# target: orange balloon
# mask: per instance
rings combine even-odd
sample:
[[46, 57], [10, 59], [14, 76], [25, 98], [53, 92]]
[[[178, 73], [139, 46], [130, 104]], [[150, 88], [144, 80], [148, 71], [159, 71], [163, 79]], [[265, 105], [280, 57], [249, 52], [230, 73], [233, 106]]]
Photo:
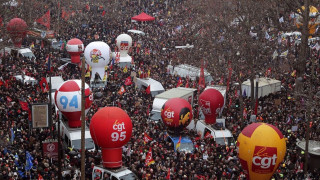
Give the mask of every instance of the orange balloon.
[[269, 180], [272, 176], [275, 171], [279, 166], [283, 160], [286, 152], [286, 144], [285, 139], [279, 129], [272, 125], [264, 123], [253, 123], [244, 128], [240, 134], [238, 138], [237, 144], [239, 152], [238, 155], [243, 170], [249, 180]]

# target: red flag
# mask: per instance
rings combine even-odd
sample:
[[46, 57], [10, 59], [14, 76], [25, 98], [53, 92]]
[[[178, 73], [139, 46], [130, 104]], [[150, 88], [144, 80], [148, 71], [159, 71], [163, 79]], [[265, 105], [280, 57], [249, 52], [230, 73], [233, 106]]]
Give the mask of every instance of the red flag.
[[166, 178], [167, 179], [171, 180], [170, 179], [170, 168], [168, 168], [168, 172]]
[[22, 110], [27, 111], [29, 111], [28, 102], [26, 102], [19, 100], [19, 103], [22, 109]]
[[147, 144], [148, 142], [153, 140], [145, 131], [144, 136], [144, 144]]
[[204, 73], [204, 66], [203, 61], [202, 59], [201, 66], [200, 74], [199, 81], [199, 88], [205, 88], [205, 84]]
[[50, 10], [48, 10], [44, 15], [36, 20], [36, 22], [43, 25], [47, 27], [48, 31], [50, 28]]
[[124, 86], [121, 86], [120, 91], [119, 89], [118, 94], [122, 95], [125, 91], [125, 90]]
[[125, 81], [125, 85], [127, 86], [132, 84], [131, 76], [130, 76], [128, 77], [127, 77]]
[[0, 86], [4, 85], [4, 83], [1, 79], [0, 82]]
[[180, 76], [176, 87], [180, 87], [182, 84], [182, 80]]
[[48, 90], [49, 92], [49, 87], [47, 81], [45, 77], [43, 77], [39, 83], [40, 86], [43, 93], [47, 92]]
[[38, 174], [38, 180], [44, 180], [42, 175], [40, 174]]
[[86, 10], [89, 11], [90, 11], [90, 7], [89, 4], [86, 4]]
[[150, 94], [151, 92], [150, 87], [151, 89], [150, 85], [149, 85], [146, 90], [145, 90], [147, 94]]
[[212, 136], [210, 132], [209, 131], [205, 134], [205, 138], [212, 138]]
[[154, 159], [152, 157], [152, 150], [150, 146], [149, 151], [146, 157], [145, 164], [147, 166], [148, 166], [155, 163]]
[[70, 15], [71, 14], [63, 9], [62, 10], [61, 16], [62, 18], [63, 19], [67, 21], [69, 19]]
[[6, 97], [8, 102], [11, 102], [12, 100], [12, 98], [8, 96]]
[[187, 88], [189, 88], [189, 80], [187, 80], [187, 82], [185, 86]]
[[106, 13], [104, 10], [102, 13], [102, 15], [103, 17]]

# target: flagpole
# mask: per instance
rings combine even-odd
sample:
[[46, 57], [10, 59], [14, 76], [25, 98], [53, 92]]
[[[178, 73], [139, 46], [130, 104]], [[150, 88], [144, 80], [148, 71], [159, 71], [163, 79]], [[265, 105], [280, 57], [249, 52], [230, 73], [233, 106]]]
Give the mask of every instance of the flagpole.
[[82, 60], [81, 69], [81, 180], [85, 180], [85, 59], [83, 56]]

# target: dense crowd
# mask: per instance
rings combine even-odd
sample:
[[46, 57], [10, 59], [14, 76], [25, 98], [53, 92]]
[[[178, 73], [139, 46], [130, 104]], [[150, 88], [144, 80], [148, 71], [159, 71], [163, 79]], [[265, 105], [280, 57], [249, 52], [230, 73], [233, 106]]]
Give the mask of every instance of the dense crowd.
[[[142, 89], [137, 89], [135, 84], [124, 86], [125, 80], [133, 72], [150, 70], [150, 77], [161, 82], [165, 89], [176, 88], [178, 77], [167, 72], [167, 65], [185, 63], [200, 66], [200, 58], [186, 59], [178, 58], [190, 53], [188, 49], [176, 50], [173, 46], [191, 43], [189, 37], [193, 37], [197, 31], [191, 28], [192, 19], [197, 15], [190, 12], [184, 0], [178, 1], [169, 1], [168, 7], [160, 1], [156, 1], [151, 5], [142, 0], [140, 7], [137, 1], [125, 1], [121, 3], [122, 7], [116, 20], [110, 19], [106, 16], [101, 16], [103, 9], [98, 5], [90, 3], [90, 9], [84, 7], [81, 13], [77, 13], [69, 19], [74, 23], [63, 21], [57, 38], [62, 44], [72, 38], [79, 38], [86, 45], [93, 41], [100, 40], [106, 42], [114, 52], [116, 37], [130, 29], [142, 30], [147, 35], [130, 34], [133, 39], [133, 47], [130, 53], [134, 60], [134, 64], [125, 72], [119, 66], [115, 65], [107, 70], [109, 74], [107, 86], [93, 89], [94, 93], [100, 92], [104, 95], [95, 99], [87, 116], [89, 126], [91, 117], [100, 107], [111, 106], [117, 106], [125, 110], [131, 118], [133, 123], [133, 134], [131, 140], [123, 149], [123, 163], [141, 179], [166, 179], [169, 168], [172, 179], [245, 179], [237, 154], [236, 146], [228, 148], [217, 144], [211, 138], [201, 139], [195, 131], [187, 131], [188, 135], [194, 143], [195, 153], [174, 152], [172, 144], [166, 141], [165, 136], [166, 127], [161, 123], [149, 121], [149, 113], [152, 107], [153, 97]], [[24, 74], [39, 80], [49, 74], [53, 76], [62, 76], [64, 80], [80, 78], [80, 67], [73, 64], [66, 65], [62, 70], [58, 68], [65, 63], [59, 59], [69, 56], [65, 49], [53, 50], [49, 44], [43, 47], [39, 41], [32, 50], [37, 59], [31, 59], [9, 56], [3, 57], [0, 69], [1, 84], [0, 89], [0, 136], [0, 179], [31, 179], [36, 179], [41, 176], [45, 179], [57, 179], [58, 173], [58, 162], [42, 154], [42, 142], [47, 139], [56, 138], [55, 125], [51, 128], [31, 129], [28, 113], [21, 108], [18, 101], [25, 101], [30, 103], [48, 102], [48, 93], [42, 93], [39, 85], [26, 84], [14, 78], [15, 75]], [[271, 63], [275, 69], [267, 76], [280, 80], [282, 84], [281, 91], [259, 99], [257, 120], [272, 124], [279, 128], [286, 138], [287, 146], [287, 153], [283, 162], [274, 174], [273, 179], [304, 179], [304, 157], [296, 145], [297, 140], [301, 140], [305, 137], [306, 127], [306, 119], [305, 115], [307, 103], [312, 101], [306, 98], [300, 99], [293, 94], [295, 79], [290, 68], [276, 68], [271, 54], [266, 60], [266, 66]], [[236, 140], [242, 129], [251, 122], [250, 117], [254, 111], [251, 106], [251, 99], [243, 95], [243, 105], [239, 106], [239, 98], [242, 94], [237, 93], [239, 88], [236, 84], [239, 74], [233, 73], [231, 79], [230, 88], [227, 94], [228, 100], [222, 116], [226, 118], [226, 127], [231, 130]], [[63, 152], [62, 165], [64, 179], [80, 179], [80, 156], [64, 146]], [[308, 61], [307, 72], [303, 79], [308, 86], [313, 86], [314, 95], [320, 90], [320, 85], [318, 80], [320, 73], [320, 60], [317, 54], [317, 61]], [[320, 124], [319, 103], [313, 103], [312, 107], [310, 140], [320, 140]], [[86, 152], [86, 178], [90, 180], [93, 166], [101, 163], [101, 155], [98, 150], [94, 152]], [[131, 17], [141, 12], [142, 10], [156, 17], [156, 21], [146, 22], [131, 22]], [[286, 67], [291, 62], [295, 62], [297, 57], [292, 53], [287, 56], [276, 58], [280, 65]], [[214, 84], [227, 84], [228, 71], [223, 74], [212, 73]], [[155, 163], [149, 166], [145, 165], [146, 154], [151, 146]], [[33, 166], [29, 171], [25, 169], [27, 151], [33, 158]], [[309, 179], [317, 179], [320, 175], [319, 170], [309, 170], [308, 175]], [[311, 71], [312, 63], [314, 63], [316, 80], [308, 84]], [[144, 132], [154, 139], [151, 143], [144, 144], [143, 139]], [[52, 68], [48, 69], [45, 58], [50, 54]], [[121, 95], [117, 93], [121, 86], [125, 87], [125, 93]], [[190, 86], [197, 88], [199, 81], [195, 80]], [[248, 111], [245, 116], [239, 107], [244, 107]], [[29, 46], [32, 42], [26, 38], [24, 45]], [[214, 71], [214, 66], [207, 65], [209, 72]], [[290, 52], [295, 52], [296, 46], [291, 46]], [[195, 47], [192, 53], [201, 55]], [[11, 143], [11, 128], [15, 136]], [[291, 130], [292, 126], [299, 126], [296, 131]], [[285, 46], [279, 43], [279, 52]], [[184, 87], [188, 80], [182, 77]], [[57, 121], [56, 115], [52, 114], [55, 124]], [[194, 109], [196, 115], [197, 106], [195, 102]], [[281, 101], [275, 105], [275, 100]]]

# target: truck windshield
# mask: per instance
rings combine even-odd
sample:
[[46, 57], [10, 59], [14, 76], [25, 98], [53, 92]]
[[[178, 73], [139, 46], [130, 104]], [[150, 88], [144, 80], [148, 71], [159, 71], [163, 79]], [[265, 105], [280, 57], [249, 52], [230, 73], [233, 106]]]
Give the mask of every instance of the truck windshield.
[[127, 174], [119, 177], [120, 180], [138, 180], [137, 176], [133, 173], [129, 173], [131, 174]]
[[31, 58], [34, 57], [34, 54], [31, 52], [26, 52], [21, 54], [25, 57]]
[[181, 143], [181, 144], [179, 148], [180, 151], [183, 151], [187, 153], [192, 153], [194, 150], [194, 146], [192, 142], [188, 143]]
[[[85, 146], [87, 150], [94, 149], [94, 143], [92, 139], [91, 138], [87, 138], [86, 140], [85, 138]], [[81, 139], [76, 139], [78, 140], [73, 140], [72, 143], [74, 149], [81, 149]]]
[[235, 145], [234, 142], [234, 138], [233, 137], [229, 137], [225, 138], [221, 137], [223, 138], [215, 138], [216, 143], [220, 145], [226, 145], [227, 144], [229, 146], [234, 146]]

